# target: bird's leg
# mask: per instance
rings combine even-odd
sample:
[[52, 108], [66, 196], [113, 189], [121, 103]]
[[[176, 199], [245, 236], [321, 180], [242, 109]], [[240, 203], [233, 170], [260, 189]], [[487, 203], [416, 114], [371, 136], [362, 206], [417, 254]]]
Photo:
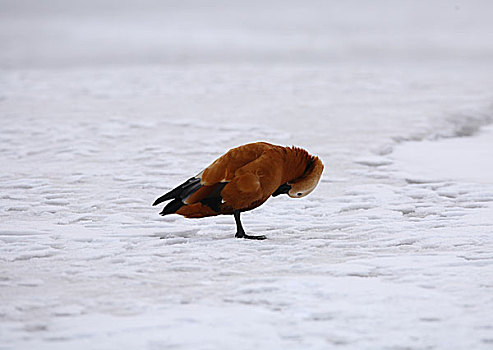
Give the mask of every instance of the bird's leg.
[[236, 238], [244, 238], [245, 236], [246, 235], [241, 223], [240, 216], [240, 211], [235, 210], [233, 213], [235, 219], [237, 230], [236, 234], [235, 235]]
[[240, 219], [240, 211], [236, 210], [233, 212], [237, 228], [237, 231], [235, 235], [236, 238], [241, 238], [250, 239], [263, 240], [267, 237], [263, 235], [259, 236], [251, 236], [246, 234], [242, 226]]

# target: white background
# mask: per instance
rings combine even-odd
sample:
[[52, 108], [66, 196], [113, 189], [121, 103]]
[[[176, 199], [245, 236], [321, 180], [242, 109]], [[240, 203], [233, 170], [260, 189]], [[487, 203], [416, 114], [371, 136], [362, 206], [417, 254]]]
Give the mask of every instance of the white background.
[[[493, 38], [492, 3], [488, 1], [246, 1], [32, 1], [0, 1], [0, 222], [0, 349], [491, 349], [493, 342], [493, 188], [492, 166]], [[258, 140], [303, 147], [322, 158], [326, 168], [319, 188], [300, 201], [281, 196], [242, 216], [247, 233], [268, 235], [268, 241], [234, 240], [234, 219], [229, 216], [190, 220], [177, 216], [160, 217], [151, 203], [161, 194], [195, 174], [231, 147]]]

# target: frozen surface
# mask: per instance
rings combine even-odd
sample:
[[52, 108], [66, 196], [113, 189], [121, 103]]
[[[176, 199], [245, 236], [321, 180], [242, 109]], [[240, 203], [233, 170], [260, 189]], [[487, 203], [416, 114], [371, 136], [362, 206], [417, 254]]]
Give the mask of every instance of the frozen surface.
[[398, 148], [393, 157], [397, 159], [396, 166], [401, 169], [412, 173], [419, 176], [427, 181], [459, 180], [465, 182], [471, 182], [489, 184], [493, 183], [493, 128], [491, 125], [482, 129], [476, 137], [470, 137], [452, 138], [438, 142], [430, 141], [410, 142]]
[[[456, 2], [344, 2], [248, 2], [237, 9], [228, 2], [209, 3], [144, 1], [139, 7], [128, 1], [66, 1], [36, 1], [0, 1], [0, 163], [0, 349], [490, 349], [493, 345], [493, 134], [493, 39], [492, 4], [488, 1]], [[232, 146], [259, 140], [304, 147], [321, 157], [327, 167], [318, 189], [304, 199], [274, 198], [242, 218], [248, 233], [268, 235], [268, 240], [260, 242], [234, 239], [234, 219], [226, 216], [195, 220], [175, 216], [161, 217], [151, 204], [157, 196], [197, 172]]]

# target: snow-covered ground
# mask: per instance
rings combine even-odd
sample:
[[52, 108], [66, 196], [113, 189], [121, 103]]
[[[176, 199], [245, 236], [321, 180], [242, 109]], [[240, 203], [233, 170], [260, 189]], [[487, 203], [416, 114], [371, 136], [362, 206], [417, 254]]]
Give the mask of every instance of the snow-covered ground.
[[[0, 6], [0, 238], [0, 349], [491, 349], [493, 342], [493, 70], [493, 3], [486, 1], [319, 1], [194, 2], [190, 1], [1, 1]], [[242, 216], [248, 233], [268, 235], [266, 242], [234, 239], [234, 219], [229, 216], [190, 220], [177, 216], [160, 217], [151, 203], [159, 195], [197, 172], [232, 146], [259, 140], [304, 147], [322, 158], [327, 169], [317, 190], [303, 200], [275, 197], [259, 208]]]

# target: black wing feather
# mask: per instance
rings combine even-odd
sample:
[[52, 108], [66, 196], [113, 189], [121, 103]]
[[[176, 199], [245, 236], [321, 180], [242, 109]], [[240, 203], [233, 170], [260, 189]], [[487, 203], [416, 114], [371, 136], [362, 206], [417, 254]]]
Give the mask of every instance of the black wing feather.
[[200, 183], [200, 179], [194, 177], [189, 179], [177, 187], [158, 198], [153, 204], [153, 206], [157, 205], [165, 201], [173, 199], [178, 199], [182, 201], [203, 186]]

